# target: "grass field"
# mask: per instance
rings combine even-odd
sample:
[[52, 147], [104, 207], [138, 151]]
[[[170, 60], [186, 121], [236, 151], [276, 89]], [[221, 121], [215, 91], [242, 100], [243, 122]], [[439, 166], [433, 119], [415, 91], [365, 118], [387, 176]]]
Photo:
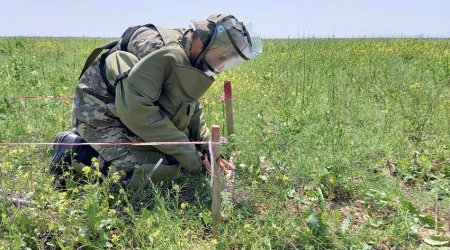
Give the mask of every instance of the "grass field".
[[[450, 39], [294, 39], [290, 40], [266, 40], [263, 55], [217, 77], [215, 85], [207, 93], [203, 102], [209, 124], [218, 124], [224, 127], [223, 108], [220, 101], [223, 80], [230, 79], [234, 85], [235, 137], [223, 148], [225, 153], [237, 152], [236, 192], [241, 198], [237, 208], [225, 207], [221, 236], [213, 240], [211, 231], [210, 192], [207, 176], [184, 176], [167, 185], [154, 188], [152, 201], [136, 209], [127, 204], [126, 193], [123, 189], [118, 194], [107, 192], [114, 179], [109, 177], [99, 184], [94, 170], [85, 174], [89, 184], [70, 183], [65, 193], [52, 188], [52, 177], [46, 168], [53, 150], [48, 146], [0, 146], [0, 249], [299, 249], [402, 249], [433, 248], [450, 249]], [[71, 99], [21, 99], [22, 96], [71, 96], [84, 60], [93, 48], [108, 40], [98, 39], [0, 38], [0, 141], [17, 142], [51, 142], [58, 132], [71, 129]], [[33, 204], [18, 206], [13, 204], [18, 199], [26, 199]]]

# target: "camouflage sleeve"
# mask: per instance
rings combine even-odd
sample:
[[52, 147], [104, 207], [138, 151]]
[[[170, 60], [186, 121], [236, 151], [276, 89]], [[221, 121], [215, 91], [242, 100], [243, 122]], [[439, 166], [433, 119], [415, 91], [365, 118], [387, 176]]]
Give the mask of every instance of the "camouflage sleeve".
[[[167, 55], [163, 49], [157, 53], [143, 59], [136, 64], [130, 72], [127, 78], [117, 85], [115, 102], [117, 114], [121, 120], [128, 128], [145, 141], [150, 142], [168, 141], [179, 142], [188, 142], [189, 140], [185, 134], [177, 129], [173, 123], [160, 109], [155, 103], [158, 98], [164, 82], [171, 74], [174, 59]], [[194, 145], [162, 145], [154, 147], [163, 153], [173, 156], [181, 165], [181, 166], [189, 171], [200, 171], [201, 167], [201, 163]]]
[[128, 46], [127, 51], [135, 55], [140, 59], [162, 47], [164, 44], [162, 39], [160, 35], [156, 29], [147, 27], [142, 27], [137, 30], [134, 33], [131, 37]]
[[[198, 100], [195, 108], [195, 112], [192, 118], [188, 127], [190, 134], [191, 139], [195, 141], [207, 141], [210, 139], [210, 135], [208, 127], [205, 121], [203, 110], [201, 103]], [[200, 150], [207, 150], [208, 146], [209, 145], [199, 145]]]

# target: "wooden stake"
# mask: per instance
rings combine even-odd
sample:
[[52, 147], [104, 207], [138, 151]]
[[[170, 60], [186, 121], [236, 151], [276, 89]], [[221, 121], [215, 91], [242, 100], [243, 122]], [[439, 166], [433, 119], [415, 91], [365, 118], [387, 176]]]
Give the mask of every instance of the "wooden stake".
[[[233, 104], [232, 85], [230, 80], [224, 80], [224, 96], [225, 110], [226, 120], [227, 136], [230, 136], [234, 134], [234, 127], [233, 108]], [[234, 184], [235, 180], [234, 171], [228, 171], [225, 175], [225, 189], [224, 191], [226, 195], [226, 203], [230, 204], [233, 203], [234, 197]], [[233, 165], [232, 158], [230, 159], [230, 160]]]
[[226, 116], [227, 132], [227, 136], [231, 136], [234, 132], [233, 127], [234, 123], [233, 118], [233, 107], [232, 100], [233, 102], [232, 93], [232, 88], [231, 81], [225, 79], [224, 84], [224, 96], [225, 108]]
[[[212, 204], [211, 208], [212, 214], [212, 227], [213, 237], [216, 239], [220, 232], [220, 228], [219, 226], [222, 220], [221, 215], [221, 194], [223, 187], [222, 181], [223, 177], [222, 176], [222, 172], [219, 165], [215, 164], [213, 171], [211, 173], [213, 179], [212, 186]], [[220, 156], [220, 126], [216, 125], [212, 125], [212, 140], [214, 143], [212, 146], [213, 156], [215, 158], [210, 160], [215, 162]]]

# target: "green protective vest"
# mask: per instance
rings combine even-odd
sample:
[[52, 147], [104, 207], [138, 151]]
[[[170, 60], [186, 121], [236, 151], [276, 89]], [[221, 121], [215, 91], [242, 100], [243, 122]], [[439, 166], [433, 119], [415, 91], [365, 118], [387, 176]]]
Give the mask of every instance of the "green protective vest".
[[[117, 51], [108, 56], [105, 61], [106, 72], [108, 80], [111, 84], [115, 83], [115, 105], [118, 117], [126, 126], [144, 141], [151, 142], [169, 141], [174, 142], [188, 142], [189, 140], [185, 132], [194, 114], [198, 100], [212, 84], [214, 79], [208, 76], [201, 71], [191, 66], [188, 57], [179, 43], [171, 41], [165, 41], [166, 46], [146, 56], [139, 61], [137, 57], [130, 53], [122, 51]], [[186, 169], [190, 171], [199, 171], [202, 167], [194, 145], [161, 145], [154, 148], [165, 154], [171, 155]], [[128, 71], [128, 76], [120, 80], [116, 77]]]

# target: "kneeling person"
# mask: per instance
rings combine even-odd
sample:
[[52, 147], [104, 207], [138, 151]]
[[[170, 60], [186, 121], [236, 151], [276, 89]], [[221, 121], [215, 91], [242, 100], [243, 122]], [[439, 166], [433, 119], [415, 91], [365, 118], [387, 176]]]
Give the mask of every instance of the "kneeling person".
[[[209, 132], [204, 120], [203, 111], [199, 99], [214, 82], [213, 76], [262, 53], [262, 44], [260, 39], [250, 33], [244, 25], [231, 15], [212, 15], [206, 20], [193, 21], [195, 29], [167, 29], [149, 24], [129, 28], [118, 42], [102, 47], [111, 49], [91, 63], [87, 62], [75, 90], [73, 106], [73, 132], [61, 132], [55, 142], [71, 143], [76, 142], [116, 142], [120, 143], [135, 142], [176, 142], [209, 141]], [[51, 171], [58, 174], [69, 162], [77, 172], [85, 165], [91, 165], [91, 157], [97, 157], [102, 172], [110, 174], [117, 172], [121, 174], [123, 184], [134, 194], [132, 199], [140, 199], [151, 182], [168, 181], [177, 176], [182, 168], [190, 172], [201, 171], [207, 145], [176, 145], [135, 146], [131, 145], [103, 146], [55, 146], [55, 153], [50, 164]], [[234, 168], [222, 159], [218, 164], [226, 169]], [[70, 163], [68, 148], [76, 154]], [[96, 58], [94, 51], [90, 58]]]

